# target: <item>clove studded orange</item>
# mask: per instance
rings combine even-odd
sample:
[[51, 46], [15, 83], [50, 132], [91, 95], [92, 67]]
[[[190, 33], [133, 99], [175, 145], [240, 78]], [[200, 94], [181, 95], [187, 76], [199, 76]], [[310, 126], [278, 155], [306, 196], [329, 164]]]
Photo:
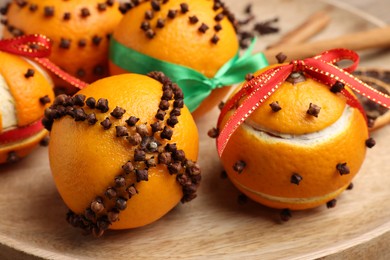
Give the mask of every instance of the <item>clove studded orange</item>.
[[[270, 207], [284, 209], [299, 210], [316, 207], [331, 201], [348, 187], [364, 161], [368, 136], [368, 130], [365, 118], [358, 109], [347, 104], [346, 99], [342, 94], [330, 91], [329, 87], [302, 75], [294, 74], [286, 81], [258, 108], [238, 128], [231, 137], [221, 157], [222, 163], [230, 179], [238, 189], [253, 200]], [[218, 128], [223, 129], [228, 119], [235, 110], [235, 108], [226, 114]]]
[[99, 236], [107, 229], [123, 229], [143, 226], [159, 219], [174, 207], [181, 200], [185, 202], [193, 199], [200, 180], [200, 168], [195, 162], [198, 155], [198, 132], [191, 114], [183, 104], [183, 96], [180, 88], [161, 73], [152, 73], [151, 77], [135, 74], [125, 74], [106, 78], [95, 82], [72, 97], [59, 95], [45, 118], [45, 126], [51, 130], [51, 139], [49, 147], [50, 164], [55, 183], [64, 201], [70, 210], [68, 221], [73, 225]]
[[[25, 34], [42, 34], [47, 36], [52, 42], [52, 52], [49, 59], [54, 63], [70, 74], [86, 82], [90, 83], [108, 75], [108, 40], [110, 35], [121, 19], [122, 15], [118, 9], [119, 4], [114, 1], [85, 0], [73, 1], [27, 0], [29, 1], [13, 1], [5, 7], [7, 23], [3, 31], [4, 38], [9, 38], [19, 36]], [[55, 85], [61, 87], [67, 87], [68, 83], [53, 75]], [[75, 92], [77, 89], [71, 88], [67, 92]]]
[[54, 96], [51, 79], [42, 70], [38, 65], [16, 55], [0, 52], [0, 155], [0, 163], [10, 162], [14, 162], [30, 153], [33, 149], [47, 134], [41, 123], [45, 108], [53, 101]]
[[[238, 50], [238, 42], [233, 23], [228, 20], [234, 17], [217, 1], [199, 0], [186, 3], [181, 0], [171, 0], [161, 3], [157, 1], [146, 1], [130, 9], [126, 14], [113, 33], [113, 38], [118, 42], [126, 47], [163, 61], [189, 67], [211, 79], [224, 64], [234, 57]], [[230, 88], [220, 88], [214, 90], [201, 104], [194, 112], [194, 116], [201, 116], [218, 104], [227, 93]], [[110, 60], [110, 71], [113, 75], [128, 72]], [[222, 13], [230, 14], [230, 18]]]

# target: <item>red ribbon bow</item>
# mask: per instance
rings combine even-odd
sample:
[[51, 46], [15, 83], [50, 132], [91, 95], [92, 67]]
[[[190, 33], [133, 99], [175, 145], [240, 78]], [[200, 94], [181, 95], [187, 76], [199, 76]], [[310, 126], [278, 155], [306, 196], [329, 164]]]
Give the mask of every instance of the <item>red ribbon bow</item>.
[[[222, 120], [228, 111], [235, 107], [244, 96], [248, 96], [247, 97], [228, 120], [217, 139], [217, 148], [219, 156], [221, 156], [231, 136], [240, 125], [262, 104], [272, 95], [289, 76], [292, 72], [302, 72], [307, 76], [330, 87], [338, 81], [349, 87], [358, 93], [387, 108], [390, 108], [390, 96], [380, 92], [366, 84], [349, 73], [354, 71], [358, 65], [359, 59], [358, 54], [353, 51], [345, 49], [334, 49], [325, 52], [317, 56], [303, 60], [296, 60], [287, 65], [283, 65], [269, 69], [244, 84], [240, 91], [235, 94], [225, 105], [222, 110], [218, 120], [218, 125], [220, 125]], [[365, 113], [359, 101], [350, 93], [345, 89], [340, 92], [347, 98], [347, 102], [350, 106], [358, 108], [365, 116]], [[334, 64], [342, 60], [351, 60], [353, 64], [346, 68], [342, 69]]]
[[42, 35], [35, 34], [33, 35], [29, 35], [18, 37], [17, 38], [0, 40], [0, 51], [18, 55], [34, 59], [34, 60], [53, 73], [76, 88], [81, 89], [87, 86], [88, 84], [70, 75], [62, 70], [48, 59], [47, 58], [51, 52], [51, 45], [50, 41], [47, 37]]

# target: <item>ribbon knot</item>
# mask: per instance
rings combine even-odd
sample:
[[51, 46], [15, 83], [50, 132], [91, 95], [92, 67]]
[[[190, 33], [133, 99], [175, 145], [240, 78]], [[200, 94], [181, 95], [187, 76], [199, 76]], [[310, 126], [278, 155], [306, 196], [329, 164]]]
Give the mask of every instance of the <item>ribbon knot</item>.
[[224, 86], [224, 85], [220, 78], [209, 78], [203, 82], [208, 85], [210, 88], [210, 90], [213, 90], [220, 87]]
[[184, 102], [191, 112], [195, 110], [202, 102], [206, 98], [210, 95], [211, 91], [218, 88], [242, 82], [245, 78], [246, 74], [252, 72], [256, 71], [268, 65], [268, 63], [263, 53], [252, 55], [252, 52], [255, 45], [255, 38], [252, 43], [245, 53], [241, 57], [238, 53], [231, 59], [222, 66], [212, 78], [207, 77], [201, 73], [191, 68], [157, 59], [139, 52], [120, 43], [111, 36], [110, 49], [110, 60], [118, 66], [130, 72], [142, 74], [146, 74], [152, 71], [161, 71], [179, 85], [183, 91], [184, 95]]
[[305, 61], [303, 60], [294, 60], [290, 62], [291, 66], [292, 64], [293, 66], [292, 72], [297, 72], [304, 71], [306, 64], [305, 66]]
[[[258, 107], [264, 103], [287, 78], [294, 71], [302, 71], [306, 76], [311, 78], [330, 87], [337, 81], [342, 83], [357, 92], [375, 102], [387, 108], [390, 108], [390, 96], [376, 90], [350, 74], [357, 67], [359, 60], [358, 54], [350, 50], [344, 49], [333, 49], [311, 58], [306, 59], [303, 61], [293, 61], [289, 64], [271, 68], [258, 75], [251, 80], [245, 83], [242, 87], [225, 105], [222, 110], [218, 120], [219, 127], [222, 120], [228, 111], [236, 107], [240, 100], [243, 99], [239, 106], [228, 120], [221, 131], [217, 139], [217, 148], [219, 156], [221, 156], [231, 136], [235, 131], [251, 114]], [[346, 98], [348, 104], [360, 110], [365, 118], [365, 112], [357, 98], [347, 90], [340, 91]], [[341, 69], [334, 64], [342, 60], [349, 60], [353, 62], [349, 67]]]
[[10, 39], [4, 39], [0, 40], [0, 51], [1, 51], [29, 58], [33, 58], [37, 62], [47, 69], [52, 72], [59, 77], [73, 86], [80, 89], [84, 88], [88, 84], [70, 75], [62, 70], [57, 66], [46, 58], [51, 54], [51, 41], [46, 36], [37, 34], [32, 35], [26, 35]]

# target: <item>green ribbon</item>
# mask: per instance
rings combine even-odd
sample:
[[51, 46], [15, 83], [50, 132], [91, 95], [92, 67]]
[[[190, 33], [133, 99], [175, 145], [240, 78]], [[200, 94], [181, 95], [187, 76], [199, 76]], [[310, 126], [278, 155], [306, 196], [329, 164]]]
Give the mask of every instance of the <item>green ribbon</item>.
[[[111, 37], [109, 53], [110, 59], [116, 65], [130, 72], [141, 74], [146, 74], [152, 71], [161, 71], [179, 85], [183, 91], [184, 97], [184, 102], [191, 112], [195, 110], [205, 98], [209, 96], [214, 89], [242, 82], [247, 74], [254, 72], [268, 65], [268, 63], [263, 53], [251, 54], [255, 45], [255, 38], [252, 43], [241, 57], [238, 53], [221, 67], [213, 78], [209, 78], [197, 71], [188, 67], [160, 60], [141, 53], [125, 46]], [[216, 57], [209, 57], [211, 59]]]

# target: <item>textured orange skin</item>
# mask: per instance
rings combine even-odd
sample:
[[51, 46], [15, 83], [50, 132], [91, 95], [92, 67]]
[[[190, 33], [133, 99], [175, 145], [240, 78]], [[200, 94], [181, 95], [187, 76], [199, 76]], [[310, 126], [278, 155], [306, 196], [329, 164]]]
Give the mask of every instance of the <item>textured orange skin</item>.
[[[312, 208], [324, 204], [334, 198], [347, 188], [349, 184], [358, 171], [364, 160], [366, 148], [365, 141], [368, 137], [368, 132], [365, 119], [359, 111], [354, 108], [347, 127], [341, 132], [332, 138], [322, 138], [315, 144], [310, 145], [289, 143], [280, 138], [275, 141], [257, 137], [242, 125], [232, 136], [221, 158], [222, 163], [229, 177], [239, 190], [255, 201], [273, 208], [288, 208], [294, 210]], [[298, 135], [315, 132], [326, 128], [339, 118], [345, 106], [345, 101], [343, 97], [331, 93], [328, 88], [314, 81], [308, 80], [293, 86], [289, 83], [284, 83], [280, 89], [263, 105], [249, 117], [249, 121], [278, 132]], [[309, 101], [319, 104], [322, 108], [318, 118], [307, 118], [306, 113]], [[350, 170], [350, 174], [340, 176], [336, 168], [336, 164], [346, 162]], [[234, 171], [232, 167], [239, 160], [246, 161], [246, 166], [241, 175]], [[268, 104], [277, 100], [283, 109], [278, 112], [274, 113]], [[293, 173], [301, 175], [304, 179], [297, 185], [291, 183], [290, 179]], [[224, 118], [220, 127], [224, 125], [234, 111], [230, 111]], [[262, 196], [275, 196], [277, 199]]]
[[[325, 128], [336, 122], [343, 112], [347, 101], [343, 97], [335, 98], [335, 94], [328, 90], [330, 88], [323, 85], [313, 86], [318, 84], [312, 79], [307, 79], [306, 81], [298, 83], [294, 85], [288, 82], [283, 83], [281, 87], [261, 106], [251, 115], [250, 120], [256, 122], [261, 122], [261, 125], [265, 126], [269, 129], [280, 133], [295, 134], [302, 134], [315, 132]], [[321, 109], [320, 116], [316, 117], [305, 114], [309, 107], [310, 103], [318, 105]], [[278, 113], [273, 113], [269, 106], [273, 101], [277, 101], [282, 108]]]
[[[125, 74], [100, 80], [79, 92], [88, 97], [92, 96], [97, 99], [101, 97], [108, 98], [110, 109], [107, 113], [96, 113], [99, 122], [108, 116], [115, 106], [119, 106], [127, 110], [124, 116], [120, 119], [108, 130], [103, 130], [99, 123], [91, 127], [86, 123], [78, 123], [67, 117], [55, 122], [52, 129], [49, 150], [50, 165], [55, 182], [59, 192], [69, 208], [76, 213], [82, 213], [95, 197], [104, 193], [105, 189], [113, 182], [115, 176], [121, 173], [121, 166], [133, 157], [133, 148], [127, 140], [115, 137], [115, 125], [124, 125], [127, 118], [132, 115], [140, 118], [140, 122], [148, 122], [148, 126], [154, 121], [162, 93], [162, 88], [160, 83], [148, 77], [134, 74]], [[151, 223], [164, 215], [178, 203], [182, 196], [181, 186], [177, 183], [175, 175], [170, 175], [166, 167], [160, 166], [149, 169], [149, 181], [136, 183], [136, 187], [139, 193], [128, 201], [127, 209], [120, 213], [120, 220], [112, 224], [111, 229], [122, 229], [138, 227]], [[198, 155], [198, 135], [196, 126], [188, 109], [184, 108], [179, 118], [179, 122], [174, 128], [174, 132], [171, 143], [176, 143], [179, 149], [184, 150], [188, 159], [196, 160]], [[86, 107], [86, 113], [91, 112]]]
[[43, 129], [42, 131], [35, 135], [31, 137], [16, 143], [13, 143], [2, 146], [0, 146], [0, 164], [6, 163], [8, 157], [8, 153], [12, 152], [16, 152], [18, 158], [22, 158], [26, 156], [32, 152], [37, 146], [42, 139], [48, 134], [47, 130]]
[[[91, 82], [108, 75], [108, 66], [107, 62], [108, 48], [108, 40], [106, 36], [112, 32], [119, 22], [122, 16], [118, 9], [118, 2], [111, 7], [107, 7], [106, 11], [98, 11], [97, 4], [105, 1], [93, 0], [66, 1], [32, 0], [28, 4], [36, 4], [38, 7], [37, 11], [31, 12], [28, 6], [20, 9], [14, 1], [12, 3], [7, 14], [8, 23], [13, 26], [22, 30], [26, 34], [32, 34], [39, 33], [48, 36], [52, 41], [52, 53], [49, 59], [64, 70], [75, 76], [78, 69], [84, 69], [86, 73], [85, 77], [80, 78], [87, 82]], [[55, 11], [54, 17], [45, 17], [43, 11], [45, 6], [53, 6]], [[71, 45], [69, 49], [63, 49], [59, 47], [61, 38], [65, 38], [71, 40]], [[104, 65], [106, 70], [102, 75], [93, 75], [93, 68], [97, 65]], [[89, 9], [91, 15], [86, 18], [82, 18], [79, 11], [84, 7]], [[103, 38], [98, 47], [92, 44], [92, 38], [96, 35]], [[56, 76], [53, 77], [56, 86], [66, 86], [67, 84]], [[80, 39], [87, 39], [87, 45], [82, 48], [77, 44]], [[67, 21], [63, 20], [63, 14], [66, 12], [71, 13], [71, 19]], [[6, 28], [3, 31], [4, 38], [9, 38], [13, 37]]]
[[[230, 87], [222, 87], [224, 88], [219, 88], [212, 91], [210, 95], [204, 100], [196, 110], [192, 112], [193, 117], [195, 118], [199, 118], [204, 115], [222, 101], [222, 98], [227, 95], [230, 90]], [[124, 74], [125, 73], [129, 73], [111, 62], [109, 62], [111, 71], [112, 71], [114, 75]]]
[[[189, 2], [189, 13], [183, 14], [179, 11], [177, 15], [174, 19], [167, 19], [166, 18], [169, 9], [180, 9], [181, 0], [171, 0], [162, 6], [160, 12], [155, 12], [155, 16], [150, 22], [157, 35], [152, 39], [147, 38], [144, 31], [139, 28], [144, 19], [145, 11], [150, 9], [150, 2], [143, 3], [137, 7], [130, 10], [124, 17], [114, 32], [113, 37], [122, 44], [128, 47], [155, 58], [177, 64], [187, 66], [200, 72], [209, 77], [213, 77], [222, 65], [232, 58], [238, 52], [238, 41], [233, 27], [226, 17], [220, 23], [223, 29], [217, 34], [220, 39], [217, 44], [213, 44], [210, 40], [215, 33], [213, 27], [216, 23], [213, 18], [221, 11], [213, 11], [213, 1], [201, 0]], [[194, 115], [198, 116], [202, 115], [218, 104], [227, 93], [230, 88], [226, 87], [225, 88], [214, 90], [212, 95], [202, 103], [200, 107], [195, 111]], [[110, 73], [114, 75], [124, 72], [119, 68], [110, 61]], [[158, 18], [162, 18], [167, 20], [163, 29], [154, 28]], [[206, 24], [211, 28], [204, 34], [199, 32], [198, 29], [202, 22]], [[199, 22], [195, 24], [189, 23], [189, 16], [195, 15], [199, 18]]]
[[[42, 118], [45, 108], [50, 104], [42, 105], [38, 99], [48, 94], [50, 100], [54, 100], [54, 95], [51, 83], [48, 79], [25, 60], [18, 56], [10, 54], [4, 52], [0, 52], [0, 73], [4, 78], [15, 101], [16, 112], [18, 127], [27, 126]], [[4, 145], [0, 145], [0, 164], [5, 163], [9, 152], [15, 151], [20, 159], [30, 153], [43, 137], [47, 134], [47, 130], [42, 130], [39, 134], [16, 143], [11, 143]], [[34, 69], [35, 72], [33, 77], [26, 79], [24, 75], [28, 69]], [[2, 116], [0, 112], [0, 131], [6, 131], [6, 129], [2, 129]]]
[[[48, 105], [44, 106], [40, 103], [39, 99], [47, 94], [52, 101], [54, 97], [51, 85], [43, 74], [39, 73], [34, 67], [25, 60], [17, 56], [3, 52], [0, 52], [0, 58], [1, 62], [0, 67], [0, 73], [5, 79], [12, 95], [15, 101], [16, 112], [17, 116], [18, 126], [25, 126], [34, 122], [41, 118], [42, 118], [44, 110]], [[28, 69], [34, 69], [35, 73], [33, 77], [26, 79], [24, 75]], [[1, 131], [1, 124], [0, 129]]]

